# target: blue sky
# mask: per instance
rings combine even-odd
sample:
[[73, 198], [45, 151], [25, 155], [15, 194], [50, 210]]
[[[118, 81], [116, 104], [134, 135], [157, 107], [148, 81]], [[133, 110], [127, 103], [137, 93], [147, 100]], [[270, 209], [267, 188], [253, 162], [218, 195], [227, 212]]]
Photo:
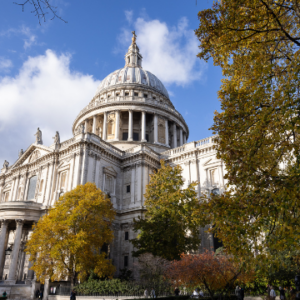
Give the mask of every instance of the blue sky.
[[12, 164], [17, 158], [18, 151], [22, 148], [26, 150], [33, 141], [37, 126], [42, 130], [44, 145], [50, 145], [55, 132], [59, 131], [63, 140], [71, 137], [72, 122], [81, 109], [87, 105], [93, 96], [100, 81], [113, 71], [124, 66], [124, 56], [130, 43], [131, 30], [135, 30], [137, 34], [137, 43], [143, 56], [143, 67], [156, 75], [165, 85], [176, 108], [185, 118], [190, 130], [189, 141], [198, 140], [213, 134], [209, 129], [213, 122], [213, 112], [221, 109], [217, 94], [222, 76], [220, 68], [214, 66], [212, 61], [205, 63], [196, 58], [199, 42], [192, 31], [198, 27], [197, 11], [211, 7], [212, 1], [206, 0], [190, 0], [153, 0], [149, 1], [133, 0], [52, 0], [57, 7], [58, 13], [67, 23], [58, 19], [50, 20], [51, 15], [47, 16], [47, 21], [39, 25], [37, 17], [30, 13], [32, 9], [28, 4], [23, 11], [10, 0], [0, 2], [0, 164], [6, 159]]

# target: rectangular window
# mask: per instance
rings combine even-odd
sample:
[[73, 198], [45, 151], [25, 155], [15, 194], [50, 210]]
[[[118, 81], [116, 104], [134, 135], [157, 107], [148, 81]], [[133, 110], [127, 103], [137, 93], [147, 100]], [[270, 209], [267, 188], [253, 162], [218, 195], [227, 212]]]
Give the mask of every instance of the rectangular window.
[[136, 92], [134, 92], [134, 96], [138, 96], [138, 93]]
[[129, 96], [129, 92], [125, 92], [125, 96]]
[[124, 266], [125, 268], [128, 267], [128, 256], [124, 256]]
[[61, 181], [60, 188], [65, 188], [66, 182], [66, 178], [67, 172], [63, 172], [61, 175]]
[[125, 240], [129, 240], [129, 232], [127, 230], [125, 233]]
[[146, 134], [146, 139], [148, 143], [149, 141], [149, 136], [150, 135]]
[[127, 193], [130, 193], [130, 185], [127, 185], [126, 190]]
[[122, 140], [124, 140], [124, 141], [128, 140], [128, 132], [123, 132], [122, 136]]
[[34, 199], [35, 195], [35, 193], [37, 182], [37, 176], [34, 176], [29, 179], [29, 186], [28, 190], [27, 199], [28, 200]]
[[149, 96], [146, 94], [144, 94], [144, 98], [147, 98]]
[[153, 97], [154, 101], [156, 98], [154, 95]]
[[133, 132], [133, 140], [135, 141], [139, 141], [139, 133]]

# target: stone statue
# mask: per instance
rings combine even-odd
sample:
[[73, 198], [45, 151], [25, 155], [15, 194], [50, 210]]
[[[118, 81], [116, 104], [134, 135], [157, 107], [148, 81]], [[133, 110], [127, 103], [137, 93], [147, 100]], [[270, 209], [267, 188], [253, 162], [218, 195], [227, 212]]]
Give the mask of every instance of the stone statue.
[[79, 133], [84, 133], [85, 132], [85, 128], [84, 124], [81, 124], [80, 126], [80, 130], [81, 132]]
[[60, 136], [58, 131], [57, 130], [54, 138], [53, 136], [54, 142], [56, 145], [59, 144], [60, 144]]
[[99, 137], [102, 138], [102, 128], [100, 126], [99, 131]]
[[35, 135], [36, 137], [36, 143], [39, 144], [43, 144], [42, 139], [42, 131], [38, 128], [37, 127], [37, 131]]
[[135, 31], [132, 31], [133, 36], [132, 39], [132, 44], [136, 44], [136, 37], [137, 37], [135, 33]]
[[5, 160], [3, 166], [4, 169], [8, 169], [9, 163], [9, 162]]
[[22, 156], [24, 152], [23, 149], [21, 149], [18, 154], [20, 158]]

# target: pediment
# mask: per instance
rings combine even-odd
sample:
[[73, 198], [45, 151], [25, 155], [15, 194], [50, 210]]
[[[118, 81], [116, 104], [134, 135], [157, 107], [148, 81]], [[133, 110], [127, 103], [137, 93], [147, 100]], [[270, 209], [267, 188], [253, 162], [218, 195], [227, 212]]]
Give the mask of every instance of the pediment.
[[42, 145], [32, 144], [18, 159], [12, 167], [13, 168], [20, 167], [20, 166], [32, 163], [45, 155], [53, 152], [53, 150], [47, 147]]
[[211, 158], [207, 160], [201, 165], [208, 167], [215, 165], [221, 162], [220, 161], [220, 160], [212, 158]]
[[59, 164], [58, 168], [60, 169], [65, 167], [69, 167], [71, 159], [73, 158], [71, 156], [67, 158]]
[[107, 167], [104, 167], [104, 173], [107, 174], [111, 175], [115, 177], [117, 176], [117, 171], [116, 173], [115, 169], [111, 166]]
[[4, 186], [4, 190], [7, 189], [11, 188], [12, 184], [10, 183], [9, 183]]

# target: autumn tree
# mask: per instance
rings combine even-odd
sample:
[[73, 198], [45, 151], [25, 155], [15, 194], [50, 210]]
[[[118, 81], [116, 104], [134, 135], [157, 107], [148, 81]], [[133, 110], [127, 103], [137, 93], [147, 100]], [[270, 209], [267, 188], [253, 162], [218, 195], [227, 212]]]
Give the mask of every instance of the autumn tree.
[[201, 218], [204, 224], [213, 224], [215, 233], [222, 241], [227, 250], [238, 256], [252, 260], [255, 254], [257, 261], [268, 263], [268, 259], [279, 257], [271, 253], [287, 248], [299, 249], [300, 228], [299, 224], [300, 210], [300, 191], [299, 187], [300, 171], [300, 117], [299, 84], [300, 66], [299, 61], [300, 31], [300, 6], [298, 0], [222, 0], [214, 3], [211, 9], [204, 10], [199, 12], [200, 27], [195, 31], [201, 43], [199, 57], [204, 60], [213, 59], [214, 64], [222, 68], [224, 78], [218, 94], [221, 101], [222, 112], [216, 112], [212, 129], [218, 134], [218, 157], [225, 162], [227, 173], [225, 177], [232, 188], [222, 195], [213, 196], [210, 201], [204, 201], [201, 210]]
[[50, 276], [51, 280], [64, 280], [68, 278], [74, 285], [79, 279], [82, 280], [92, 271], [100, 277], [106, 276], [111, 277], [115, 269], [110, 259], [107, 258], [107, 254], [101, 250], [104, 244], [110, 243], [113, 239], [113, 232], [111, 228], [112, 222], [115, 216], [115, 212], [109, 198], [91, 182], [84, 185], [79, 185], [73, 190], [62, 195], [54, 206], [48, 210], [47, 214], [43, 216], [33, 228], [33, 233], [26, 246], [26, 252], [30, 255], [30, 259], [33, 264], [32, 268], [35, 272], [38, 280], [44, 282], [45, 276]]
[[223, 254], [217, 255], [213, 252], [207, 252], [200, 254], [186, 254], [182, 255], [181, 260], [172, 262], [166, 272], [166, 276], [174, 282], [174, 285], [181, 285], [192, 289], [200, 287], [208, 292], [212, 300], [216, 292], [227, 294], [234, 286], [235, 282], [239, 281], [240, 284], [253, 280], [254, 277], [252, 272], [247, 273], [243, 272], [243, 266], [234, 261], [233, 259], [228, 256]]
[[156, 172], [150, 176], [150, 181], [146, 188], [145, 199], [144, 203], [146, 210], [144, 218], [139, 217], [134, 223], [134, 230], [139, 233], [138, 237], [131, 241], [137, 250], [132, 253], [136, 256], [145, 253], [150, 253], [168, 260], [180, 259], [180, 255], [197, 249], [200, 243], [199, 234], [199, 227], [197, 213], [199, 206], [199, 201], [195, 190], [196, 182], [188, 184], [186, 188], [183, 188], [184, 184], [182, 176], [182, 168], [179, 166], [172, 167], [161, 160], [161, 168]]

